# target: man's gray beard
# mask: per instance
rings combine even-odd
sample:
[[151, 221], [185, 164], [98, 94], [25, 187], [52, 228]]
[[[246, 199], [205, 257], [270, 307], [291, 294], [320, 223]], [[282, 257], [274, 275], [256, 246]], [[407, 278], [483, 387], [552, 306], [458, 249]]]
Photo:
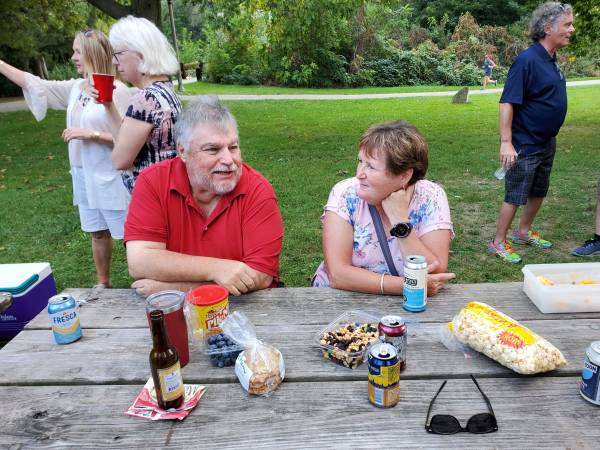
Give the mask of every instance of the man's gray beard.
[[195, 190], [199, 189], [208, 191], [215, 194], [220, 195], [226, 194], [234, 190], [237, 185], [239, 178], [234, 181], [224, 183], [216, 184], [211, 181], [208, 176], [200, 175], [194, 175], [192, 180], [190, 178], [190, 183], [194, 191]]

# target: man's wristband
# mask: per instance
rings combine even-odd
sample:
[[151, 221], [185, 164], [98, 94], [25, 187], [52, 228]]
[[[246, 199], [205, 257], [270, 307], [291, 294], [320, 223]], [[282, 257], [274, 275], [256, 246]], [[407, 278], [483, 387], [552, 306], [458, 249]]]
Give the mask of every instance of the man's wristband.
[[91, 140], [98, 141], [100, 137], [100, 133], [98, 131], [95, 131], [91, 132], [89, 137]]

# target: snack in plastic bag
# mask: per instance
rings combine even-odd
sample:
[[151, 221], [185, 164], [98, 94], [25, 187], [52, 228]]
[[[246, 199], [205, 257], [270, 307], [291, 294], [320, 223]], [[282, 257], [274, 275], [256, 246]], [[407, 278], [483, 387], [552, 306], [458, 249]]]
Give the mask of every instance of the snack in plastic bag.
[[452, 321], [445, 326], [447, 331], [446, 336], [442, 336], [442, 341], [449, 349], [454, 350], [458, 349], [454, 338], [518, 373], [523, 374], [534, 374], [553, 370], [564, 366], [568, 363], [561, 352], [546, 340], [508, 316], [483, 303], [477, 302], [470, 302], [462, 308]]
[[265, 395], [276, 389], [285, 377], [285, 367], [283, 358], [279, 350], [274, 347], [264, 343], [257, 339], [254, 326], [242, 312], [235, 311], [224, 320], [221, 325], [224, 331], [229, 337], [246, 349], [238, 355], [235, 365], [235, 372], [243, 388], [250, 394]]

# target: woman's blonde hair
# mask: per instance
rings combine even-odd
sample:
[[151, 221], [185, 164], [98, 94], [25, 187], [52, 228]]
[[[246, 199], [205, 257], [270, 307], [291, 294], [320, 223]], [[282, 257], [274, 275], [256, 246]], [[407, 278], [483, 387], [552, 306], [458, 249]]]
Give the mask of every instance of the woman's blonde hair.
[[88, 31], [78, 32], [75, 38], [79, 43], [81, 47], [82, 61], [86, 72], [84, 76], [91, 77], [92, 73], [98, 73], [116, 76], [116, 69], [112, 62], [112, 48], [106, 35], [102, 32], [98, 30], [86, 30]]
[[373, 125], [366, 130], [361, 139], [359, 147], [368, 157], [379, 157], [384, 156], [386, 163], [386, 170], [393, 175], [398, 175], [409, 169], [413, 169], [413, 174], [409, 183], [409, 186], [424, 178], [428, 167], [428, 146], [425, 139], [414, 126], [404, 120]]

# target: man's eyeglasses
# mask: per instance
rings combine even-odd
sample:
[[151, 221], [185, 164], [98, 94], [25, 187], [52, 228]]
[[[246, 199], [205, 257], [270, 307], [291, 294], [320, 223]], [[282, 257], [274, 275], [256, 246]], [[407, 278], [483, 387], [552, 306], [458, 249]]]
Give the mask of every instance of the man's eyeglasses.
[[473, 415], [468, 421], [465, 428], [462, 427], [457, 419], [451, 415], [434, 415], [429, 423], [430, 413], [435, 400], [448, 381], [444, 381], [430, 403], [425, 424], [425, 429], [430, 433], [446, 435], [453, 434], [460, 432], [467, 432], [477, 434], [484, 434], [494, 432], [498, 430], [497, 422], [490, 402], [488, 398], [481, 389], [473, 375], [469, 375], [482, 395], [489, 409], [489, 413], [481, 413]]

